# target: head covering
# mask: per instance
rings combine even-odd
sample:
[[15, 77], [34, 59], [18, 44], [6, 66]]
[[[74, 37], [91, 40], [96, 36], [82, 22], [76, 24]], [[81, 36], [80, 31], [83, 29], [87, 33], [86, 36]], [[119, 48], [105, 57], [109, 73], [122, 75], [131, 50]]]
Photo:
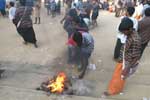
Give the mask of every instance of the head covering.
[[128, 30], [133, 28], [133, 21], [127, 17], [126, 17], [124, 18], [123, 18], [119, 26], [119, 31], [123, 31]]

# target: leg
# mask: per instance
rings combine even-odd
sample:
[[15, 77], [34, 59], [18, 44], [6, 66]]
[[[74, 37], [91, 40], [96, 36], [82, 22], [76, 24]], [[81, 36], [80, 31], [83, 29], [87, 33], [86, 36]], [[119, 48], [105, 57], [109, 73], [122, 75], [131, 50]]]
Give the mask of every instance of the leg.
[[81, 79], [84, 77], [88, 64], [88, 58], [84, 57], [82, 57], [81, 60], [81, 70], [82, 70], [80, 75], [79, 76], [80, 80]]
[[35, 23], [33, 24], [37, 24], [37, 17], [35, 17]]
[[79, 76], [80, 80], [81, 79], [84, 77], [87, 67], [89, 63], [88, 60], [90, 56], [91, 55], [83, 51], [81, 51], [81, 72]]
[[142, 44], [141, 53], [141, 58], [145, 49], [148, 44], [148, 42], [144, 44]]
[[68, 46], [68, 62], [69, 64], [72, 63], [73, 57], [72, 52], [73, 54], [73, 47], [72, 46]]
[[117, 40], [114, 53], [114, 59], [118, 59], [120, 55], [120, 51], [122, 46], [121, 40], [119, 39], [118, 39]]
[[38, 24], [42, 23], [41, 22], [41, 18], [40, 17], [38, 18], [39, 22]]

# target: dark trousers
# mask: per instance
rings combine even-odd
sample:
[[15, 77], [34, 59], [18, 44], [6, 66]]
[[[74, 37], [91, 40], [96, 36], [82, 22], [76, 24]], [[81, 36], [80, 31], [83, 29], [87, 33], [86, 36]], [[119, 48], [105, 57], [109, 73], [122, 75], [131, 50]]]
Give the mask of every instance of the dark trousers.
[[83, 51], [81, 51], [81, 72], [79, 76], [79, 78], [83, 78], [87, 69], [87, 67], [89, 63], [89, 59], [91, 55], [92, 54], [89, 54]]
[[1, 9], [0, 12], [2, 15], [3, 16], [7, 15], [6, 14], [6, 13], [5, 9]]
[[120, 56], [121, 52], [121, 48], [123, 44], [122, 44], [120, 39], [117, 39], [117, 40], [114, 52], [114, 59], [118, 59]]
[[148, 44], [148, 42], [146, 43], [141, 45], [141, 58], [145, 49]]
[[84, 51], [80, 48], [78, 47], [70, 47], [72, 46], [68, 47], [68, 58], [69, 62], [70, 62], [77, 65], [81, 65], [81, 69], [80, 67], [79, 69], [81, 72], [79, 76], [79, 78], [83, 78], [85, 74], [87, 67], [89, 63], [89, 59], [91, 55], [91, 54]]
[[119, 8], [115, 7], [115, 17], [119, 17], [121, 14], [121, 8]]

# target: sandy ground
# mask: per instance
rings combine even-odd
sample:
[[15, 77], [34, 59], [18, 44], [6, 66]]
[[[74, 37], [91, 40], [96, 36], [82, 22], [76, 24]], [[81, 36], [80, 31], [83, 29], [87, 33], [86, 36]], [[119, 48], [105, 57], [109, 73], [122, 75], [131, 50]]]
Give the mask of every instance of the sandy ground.
[[[41, 82], [45, 81], [46, 79], [51, 77], [60, 71], [66, 72], [68, 76], [74, 76], [78, 74], [76, 67], [71, 66], [66, 64], [67, 54], [67, 47], [66, 45], [67, 35], [60, 23], [60, 21], [63, 16], [63, 14], [54, 18], [46, 15], [46, 9], [42, 10], [41, 25], [34, 25], [34, 30], [35, 28], [36, 35], [38, 42], [39, 48], [35, 48], [31, 45], [23, 45], [21, 37], [17, 33], [13, 24], [6, 18], [0, 18], [0, 68], [7, 69], [3, 77], [0, 81], [0, 100], [82, 100], [80, 99], [87, 100], [106, 100], [104, 99], [99, 99], [101, 95], [107, 88], [108, 83], [111, 78], [111, 76], [115, 67], [115, 63], [113, 60], [113, 53], [116, 40], [116, 28], [120, 20], [119, 18], [115, 18], [113, 13], [110, 13], [106, 11], [100, 11], [100, 15], [98, 19], [98, 27], [90, 31], [93, 36], [95, 40], [95, 49], [89, 63], [97, 65], [95, 70], [88, 69], [85, 77], [83, 81], [90, 84], [82, 90], [86, 92], [79, 96], [68, 96], [52, 95], [48, 97], [44, 92], [40, 91], [36, 91], [35, 88], [39, 86]], [[138, 70], [132, 77], [127, 80], [125, 88], [122, 95], [118, 95], [106, 98], [112, 100], [142, 100], [143, 97], [150, 98], [150, 75], [149, 77], [150, 70], [149, 65], [150, 67], [150, 61], [149, 63], [150, 55], [150, 47], [147, 47], [138, 69]], [[81, 83], [78, 87], [80, 88]]]

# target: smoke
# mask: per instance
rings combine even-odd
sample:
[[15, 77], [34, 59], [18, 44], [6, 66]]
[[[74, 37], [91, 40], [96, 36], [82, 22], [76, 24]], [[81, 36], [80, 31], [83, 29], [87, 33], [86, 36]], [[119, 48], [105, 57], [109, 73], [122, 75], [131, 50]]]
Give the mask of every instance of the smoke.
[[74, 91], [74, 94], [80, 96], [87, 96], [91, 94], [94, 89], [94, 87], [92, 83], [94, 82], [90, 82], [85, 80], [76, 80], [76, 82], [74, 82], [72, 87]]

